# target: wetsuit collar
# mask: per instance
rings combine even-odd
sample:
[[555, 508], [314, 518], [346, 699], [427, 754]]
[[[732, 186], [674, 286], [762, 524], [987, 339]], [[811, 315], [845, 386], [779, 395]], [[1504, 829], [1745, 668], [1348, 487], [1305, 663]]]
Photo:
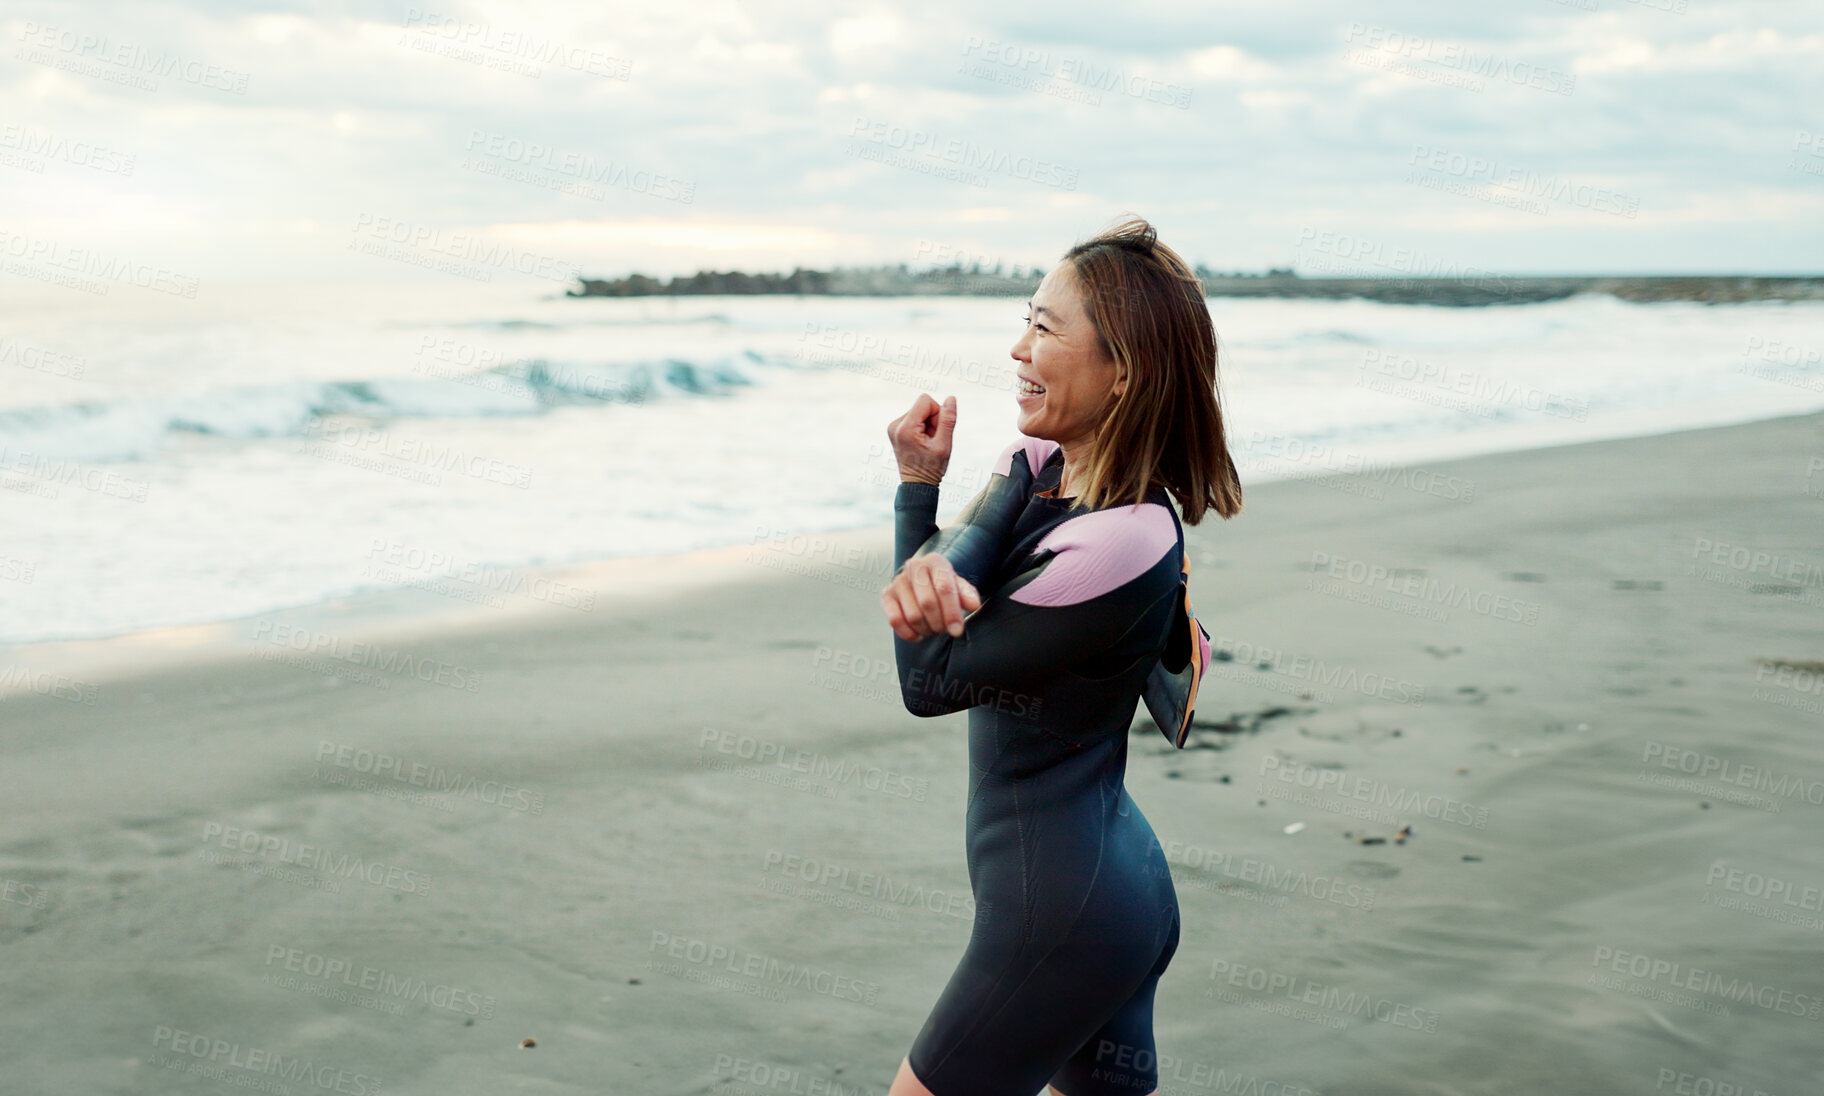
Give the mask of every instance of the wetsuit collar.
[[[1034, 478], [1034, 498], [1059, 503], [1074, 503], [1076, 496], [1059, 497], [1056, 492], [1061, 485], [1064, 457], [1060, 448], [1054, 450]], [[1163, 487], [1155, 486], [1147, 494], [1148, 501], [1164, 502], [1168, 495]]]
[[1035, 478], [1035, 485], [1038, 489], [1033, 497], [1061, 502], [1068, 501], [1075, 497], [1060, 498], [1056, 493], [1061, 485], [1064, 459], [1062, 447], [1053, 450]]

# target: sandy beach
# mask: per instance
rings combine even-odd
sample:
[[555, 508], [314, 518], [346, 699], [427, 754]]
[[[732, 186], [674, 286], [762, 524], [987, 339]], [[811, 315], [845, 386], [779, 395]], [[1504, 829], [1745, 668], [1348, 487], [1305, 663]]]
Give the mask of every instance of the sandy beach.
[[[890, 571], [890, 524], [835, 535], [756, 530], [754, 545], [555, 572], [501, 608], [444, 590], [402, 590], [115, 640], [0, 650], [0, 791], [9, 807], [0, 853], [1, 1064], [9, 1093], [883, 1093], [967, 940], [973, 914], [963, 856], [964, 714], [921, 720], [902, 709], [877, 593]], [[1224, 660], [1204, 686], [1191, 748], [1177, 752], [1138, 714], [1127, 784], [1168, 850], [1184, 920], [1181, 945], [1159, 991], [1156, 1024], [1163, 1094], [1814, 1093], [1824, 1013], [1824, 547], [1824, 415], [1251, 486], [1242, 516], [1191, 527], [1193, 599]]]

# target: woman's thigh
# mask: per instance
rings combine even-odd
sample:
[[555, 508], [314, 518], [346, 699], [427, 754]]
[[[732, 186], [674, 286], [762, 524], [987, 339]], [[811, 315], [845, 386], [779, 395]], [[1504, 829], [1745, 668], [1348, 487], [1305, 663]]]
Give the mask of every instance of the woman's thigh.
[[1153, 1007], [1158, 982], [1171, 961], [1180, 937], [1175, 916], [1165, 945], [1143, 983], [1068, 1060], [1048, 1081], [1062, 1096], [1145, 1096], [1158, 1088], [1157, 1054], [1153, 1031]]
[[1145, 1025], [1150, 1045], [1150, 991], [1177, 941], [1177, 909], [1134, 904], [1132, 890], [1112, 886], [1084, 903], [1082, 914], [1062, 938], [1020, 942], [981, 924], [908, 1054], [913, 1071], [936, 1096], [994, 1096], [1037, 1091], [1107, 1027], [1118, 1014], [1131, 1015], [1125, 1033], [1141, 1020], [1132, 1004], [1137, 993], [1146, 992]]

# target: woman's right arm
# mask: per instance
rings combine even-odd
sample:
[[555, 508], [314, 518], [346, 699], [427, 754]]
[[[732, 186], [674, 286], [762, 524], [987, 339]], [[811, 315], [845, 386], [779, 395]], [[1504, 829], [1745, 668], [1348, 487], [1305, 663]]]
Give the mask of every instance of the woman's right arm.
[[938, 485], [912, 481], [902, 481], [897, 488], [894, 504], [895, 516], [895, 540], [894, 575], [898, 574], [909, 558], [938, 531], [935, 518], [939, 489]]
[[895, 575], [909, 559], [937, 552], [950, 562], [955, 574], [979, 588], [993, 573], [1009, 549], [1012, 531], [1030, 496], [1035, 470], [1029, 467], [1028, 439], [1023, 437], [1006, 447], [998, 458], [983, 489], [974, 496], [952, 524], [939, 530], [934, 522], [938, 488], [924, 483], [902, 482], [895, 497], [896, 525]]
[[902, 479], [895, 497], [894, 572], [882, 594], [883, 608], [897, 603], [900, 617], [894, 628], [908, 639], [946, 630], [961, 634], [965, 613], [981, 607], [977, 587], [993, 574], [1008, 550], [1013, 529], [1030, 496], [1034, 472], [1055, 444], [1023, 436], [1005, 449], [991, 471], [989, 481], [948, 528], [937, 529], [935, 515], [939, 484], [948, 465], [956, 416], [954, 396], [940, 404], [922, 393], [909, 411], [889, 424], [888, 431]]

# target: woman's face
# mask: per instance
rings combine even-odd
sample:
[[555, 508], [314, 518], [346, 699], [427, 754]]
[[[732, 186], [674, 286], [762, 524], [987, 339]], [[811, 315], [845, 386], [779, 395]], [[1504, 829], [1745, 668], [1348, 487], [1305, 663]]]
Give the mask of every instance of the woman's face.
[[1105, 400], [1125, 389], [1126, 378], [1117, 376], [1117, 365], [1098, 351], [1095, 331], [1081, 300], [1081, 285], [1070, 261], [1056, 265], [1042, 280], [1029, 302], [1026, 327], [1011, 350], [1018, 376], [1043, 388], [1043, 392], [1033, 393], [1016, 380], [1015, 393], [1019, 408], [1018, 430], [1027, 436], [1057, 441], [1067, 449], [1094, 436]]

